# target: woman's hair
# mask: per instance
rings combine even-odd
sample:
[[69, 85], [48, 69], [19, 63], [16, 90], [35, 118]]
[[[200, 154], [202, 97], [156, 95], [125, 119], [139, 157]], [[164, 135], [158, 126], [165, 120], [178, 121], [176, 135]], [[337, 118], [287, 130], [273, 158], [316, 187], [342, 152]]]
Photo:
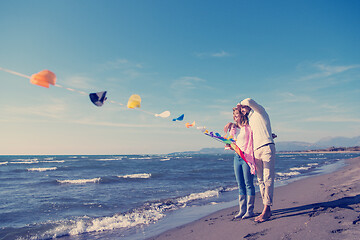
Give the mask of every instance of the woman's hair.
[[243, 115], [241, 111], [239, 110], [241, 109], [239, 109], [235, 107], [234, 109], [233, 107], [233, 115], [235, 111], [238, 111], [240, 116], [239, 122], [236, 122], [241, 126], [243, 126], [248, 125], [249, 121], [248, 122], [248, 117], [247, 113], [246, 115]]

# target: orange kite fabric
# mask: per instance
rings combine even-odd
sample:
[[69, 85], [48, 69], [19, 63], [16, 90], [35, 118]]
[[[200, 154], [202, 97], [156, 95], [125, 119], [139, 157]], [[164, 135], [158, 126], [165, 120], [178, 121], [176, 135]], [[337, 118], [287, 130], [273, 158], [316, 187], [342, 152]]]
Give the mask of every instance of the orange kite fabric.
[[44, 87], [49, 88], [49, 85], [55, 85], [56, 81], [56, 75], [52, 72], [48, 70], [44, 70], [32, 75], [30, 79], [30, 83], [32, 83], [32, 84]]

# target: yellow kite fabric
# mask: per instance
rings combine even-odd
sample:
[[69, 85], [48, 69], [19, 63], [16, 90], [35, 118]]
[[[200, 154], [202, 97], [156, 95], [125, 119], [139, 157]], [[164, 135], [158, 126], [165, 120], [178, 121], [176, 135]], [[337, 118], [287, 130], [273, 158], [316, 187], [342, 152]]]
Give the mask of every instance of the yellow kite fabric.
[[139, 95], [135, 94], [134, 94], [132, 95], [131, 95], [128, 101], [127, 107], [131, 109], [136, 108], [140, 108], [141, 104], [141, 97]]

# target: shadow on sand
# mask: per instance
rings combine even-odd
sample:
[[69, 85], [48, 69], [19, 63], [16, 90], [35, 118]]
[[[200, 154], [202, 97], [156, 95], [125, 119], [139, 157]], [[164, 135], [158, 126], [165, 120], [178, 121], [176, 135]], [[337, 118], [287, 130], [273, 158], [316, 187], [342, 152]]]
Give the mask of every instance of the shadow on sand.
[[310, 218], [320, 214], [322, 212], [330, 209], [339, 208], [349, 209], [355, 211], [357, 211], [352, 207], [349, 205], [359, 204], [360, 202], [360, 194], [352, 197], [345, 197], [337, 200], [326, 202], [317, 203], [300, 206], [296, 207], [281, 209], [279, 209], [272, 211], [272, 216], [270, 220], [274, 220], [275, 219], [295, 216], [308, 214]]

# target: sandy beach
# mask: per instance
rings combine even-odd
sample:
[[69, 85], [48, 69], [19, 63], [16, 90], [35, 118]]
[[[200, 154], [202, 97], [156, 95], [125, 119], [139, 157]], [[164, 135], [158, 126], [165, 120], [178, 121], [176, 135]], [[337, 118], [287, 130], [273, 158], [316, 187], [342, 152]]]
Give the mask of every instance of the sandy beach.
[[[194, 222], [176, 228], [163, 233], [158, 236], [149, 238], [152, 240], [208, 239], [206, 240], [241, 239], [253, 240], [258, 239], [333, 239], [360, 239], [360, 157], [346, 160], [347, 165], [333, 173], [311, 177], [293, 182], [285, 186], [275, 188], [274, 199], [274, 204], [272, 208], [273, 213], [269, 221], [262, 223], [255, 223], [253, 219], [241, 220], [232, 220], [238, 210], [237, 206], [219, 211]], [[262, 208], [261, 197], [256, 192], [255, 212], [259, 214]]]

